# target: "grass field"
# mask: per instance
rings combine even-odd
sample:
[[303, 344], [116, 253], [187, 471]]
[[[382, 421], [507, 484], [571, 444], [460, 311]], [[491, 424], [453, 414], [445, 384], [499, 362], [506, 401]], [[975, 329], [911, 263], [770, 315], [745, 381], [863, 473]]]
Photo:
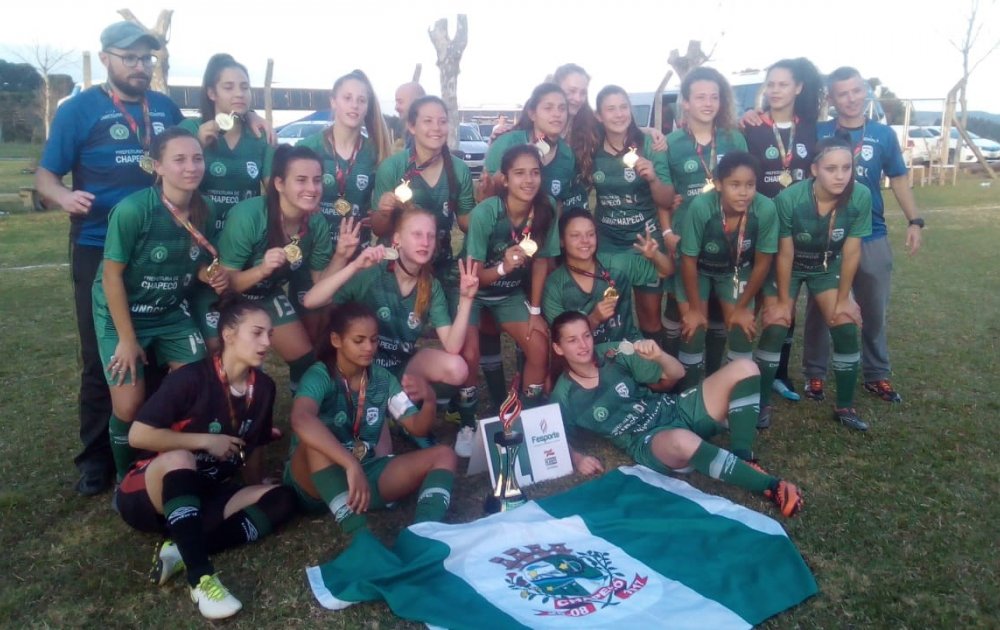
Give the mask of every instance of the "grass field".
[[[804, 514], [783, 523], [815, 573], [821, 595], [765, 624], [770, 628], [880, 628], [997, 627], [1000, 611], [998, 413], [1000, 409], [1000, 380], [995, 362], [1000, 334], [999, 185], [983, 189], [976, 181], [965, 181], [957, 188], [926, 188], [915, 191], [928, 223], [925, 249], [913, 259], [902, 253], [902, 216], [890, 201], [888, 213], [896, 259], [889, 334], [896, 384], [906, 402], [894, 407], [859, 393], [859, 408], [873, 429], [864, 435], [846, 431], [831, 420], [828, 404], [778, 402], [774, 427], [761, 435], [757, 448], [767, 468], [798, 483], [807, 494]], [[66, 263], [66, 216], [52, 212], [0, 216], [0, 356], [0, 401], [4, 428], [0, 442], [0, 625], [8, 627], [193, 627], [203, 625], [180, 582], [159, 590], [145, 581], [154, 538], [131, 531], [109, 507], [109, 494], [86, 500], [75, 495], [77, 347], [68, 268], [52, 266], [21, 271], [15, 267]], [[345, 545], [330, 517], [301, 519], [257, 546], [226, 553], [215, 559], [224, 581], [245, 603], [244, 611], [227, 625], [240, 628], [289, 627], [382, 628], [417, 627], [395, 618], [384, 605], [361, 605], [336, 614], [318, 608], [307, 589], [303, 567], [334, 557]], [[460, 523], [478, 518], [488, 482], [483, 475], [458, 479], [449, 520]], [[389, 541], [412, 517], [413, 501], [369, 519], [379, 536]], [[771, 514], [763, 501], [694, 474], [691, 484]], [[599, 455], [608, 466], [627, 462], [619, 454], [595, 442], [584, 442], [581, 449]], [[269, 450], [268, 465], [278, 471], [287, 446], [284, 442]], [[282, 386], [276, 416], [286, 428], [289, 402]], [[568, 478], [539, 489], [545, 495], [579, 481]], [[268, 369], [283, 385], [287, 370], [272, 361]]]

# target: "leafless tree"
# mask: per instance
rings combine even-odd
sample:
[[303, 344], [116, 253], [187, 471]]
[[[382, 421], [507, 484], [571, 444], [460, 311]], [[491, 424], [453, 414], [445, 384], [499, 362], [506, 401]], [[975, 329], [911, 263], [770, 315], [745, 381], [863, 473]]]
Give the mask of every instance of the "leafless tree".
[[457, 94], [457, 79], [460, 72], [460, 61], [468, 41], [467, 30], [467, 16], [463, 14], [458, 14], [456, 32], [454, 38], [449, 38], [448, 31], [448, 22], [446, 18], [439, 19], [428, 32], [437, 53], [437, 65], [440, 71], [441, 95], [449, 110], [449, 146], [458, 147], [459, 117]]
[[150, 86], [153, 90], [168, 94], [169, 62], [169, 51], [167, 46], [169, 39], [173, 10], [162, 10], [159, 15], [153, 28], [146, 27], [129, 9], [121, 9], [117, 12], [126, 20], [141, 26], [145, 31], [159, 40], [161, 44], [161, 49], [155, 53], [159, 61], [153, 70]]
[[71, 50], [67, 51], [55, 48], [49, 45], [43, 45], [36, 42], [31, 46], [30, 50], [24, 54], [12, 51], [23, 62], [33, 66], [39, 73], [43, 79], [42, 94], [42, 105], [45, 137], [46, 141], [49, 136], [51, 123], [55, 108], [53, 101], [51, 78], [55, 71], [64, 66], [75, 52]]
[[1000, 47], [1000, 37], [983, 49], [978, 48], [985, 26], [993, 23], [989, 15], [997, 0], [991, 0], [988, 7], [984, 9], [980, 0], [971, 0], [966, 18], [966, 26], [962, 40], [949, 39], [950, 44], [962, 55], [962, 83], [959, 90], [959, 102], [962, 126], [967, 129], [968, 118], [967, 97], [967, 89], [970, 75], [981, 63]]

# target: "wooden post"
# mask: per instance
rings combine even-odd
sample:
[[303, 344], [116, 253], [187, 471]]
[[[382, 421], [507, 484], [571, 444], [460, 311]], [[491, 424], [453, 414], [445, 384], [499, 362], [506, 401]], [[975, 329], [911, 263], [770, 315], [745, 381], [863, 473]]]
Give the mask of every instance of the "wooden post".
[[[967, 143], [979, 162], [984, 168], [991, 179], [997, 179], [997, 175], [990, 166], [978, 145], [975, 144], [960, 120], [956, 118], [953, 123], [963, 140]], [[956, 157], [956, 169], [960, 163], [960, 158]], [[955, 150], [960, 153], [960, 147]]]
[[455, 38], [448, 38], [448, 23], [446, 18], [439, 19], [428, 32], [437, 53], [437, 65], [440, 71], [441, 96], [449, 110], [449, 147], [458, 147], [458, 134], [460, 121], [457, 97], [457, 79], [460, 72], [460, 61], [468, 41], [467, 34], [467, 15], [459, 14], [457, 18], [457, 25]]
[[663, 119], [662, 112], [663, 108], [662, 101], [662, 96], [666, 86], [673, 74], [673, 70], [668, 70], [658, 86], [654, 94], [654, 128], [659, 131], [662, 130], [662, 123]]
[[264, 87], [264, 96], [265, 118], [268, 124], [273, 127], [273, 97], [272, 93], [273, 67], [274, 63], [272, 58], [268, 58], [266, 67]]
[[[668, 63], [673, 69], [682, 82], [690, 71], [704, 64], [709, 59], [709, 55], [703, 52], [700, 41], [694, 40], [689, 40], [687, 50], [685, 55], [681, 56], [678, 49], [673, 49], [668, 56]], [[675, 113], [679, 119], [674, 122], [679, 122], [682, 113], [679, 108]]]
[[154, 90], [164, 93], [168, 93], [169, 62], [169, 51], [167, 46], [173, 10], [165, 10], [161, 11], [153, 28], [148, 28], [128, 9], [122, 9], [117, 12], [126, 20], [136, 23], [152, 36], [156, 37], [161, 44], [160, 50], [155, 52], [159, 61], [153, 69], [150, 86]]
[[422, 63], [416, 63], [414, 71], [412, 81], [414, 83], [419, 83], [422, 71]]
[[92, 86], [92, 75], [91, 56], [89, 51], [85, 51], [83, 54], [83, 86], [85, 90]]
[[941, 125], [940, 154], [940, 164], [938, 182], [939, 185], [945, 185], [947, 167], [954, 166], [957, 170], [957, 165], [959, 161], [959, 151], [960, 147], [956, 146], [955, 155], [955, 165], [951, 164], [948, 156], [951, 150], [951, 143], [950, 132], [954, 118], [957, 91], [959, 90], [964, 80], [954, 86], [949, 92], [946, 99], [945, 107]]

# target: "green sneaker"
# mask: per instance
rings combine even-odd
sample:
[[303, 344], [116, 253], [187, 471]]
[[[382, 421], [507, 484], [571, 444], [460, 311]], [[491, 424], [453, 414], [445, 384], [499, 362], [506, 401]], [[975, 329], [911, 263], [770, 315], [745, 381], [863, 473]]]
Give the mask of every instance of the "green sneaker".
[[218, 578], [217, 574], [201, 576], [198, 586], [190, 588], [191, 601], [197, 604], [202, 615], [208, 619], [222, 619], [232, 616], [241, 610], [243, 604], [230, 593]]
[[151, 583], [162, 586], [185, 570], [185, 564], [175, 543], [170, 540], [165, 540], [161, 543], [158, 543], [155, 549], [149, 578]]

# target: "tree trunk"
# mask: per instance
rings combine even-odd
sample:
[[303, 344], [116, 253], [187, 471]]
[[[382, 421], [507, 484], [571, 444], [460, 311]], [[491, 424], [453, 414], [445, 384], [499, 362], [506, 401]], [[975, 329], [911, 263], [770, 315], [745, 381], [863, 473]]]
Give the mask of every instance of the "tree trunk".
[[51, 88], [50, 78], [48, 73], [44, 73], [43, 76], [44, 124], [44, 136], [47, 142], [49, 138], [52, 119]]
[[457, 20], [457, 27], [454, 39], [448, 37], [448, 22], [446, 18], [439, 19], [428, 32], [437, 53], [437, 62], [440, 72], [441, 96], [449, 110], [449, 145], [453, 148], [458, 146], [458, 135], [460, 119], [458, 108], [457, 93], [457, 79], [460, 72], [460, 63], [462, 55], [467, 44], [467, 15], [459, 14]]
[[117, 12], [126, 20], [133, 22], [142, 27], [145, 31], [159, 40], [161, 44], [161, 49], [155, 53], [159, 61], [153, 69], [151, 84], [151, 89], [164, 93], [168, 93], [169, 63], [169, 51], [167, 46], [169, 39], [169, 34], [173, 10], [162, 10], [157, 19], [155, 26], [151, 29], [147, 27], [128, 9], [122, 9]]
[[686, 54], [681, 56], [678, 49], [674, 49], [669, 53], [668, 63], [682, 82], [690, 71], [704, 64], [709, 59], [709, 55], [704, 52], [701, 47], [701, 42], [696, 40], [690, 40], [688, 46]]

